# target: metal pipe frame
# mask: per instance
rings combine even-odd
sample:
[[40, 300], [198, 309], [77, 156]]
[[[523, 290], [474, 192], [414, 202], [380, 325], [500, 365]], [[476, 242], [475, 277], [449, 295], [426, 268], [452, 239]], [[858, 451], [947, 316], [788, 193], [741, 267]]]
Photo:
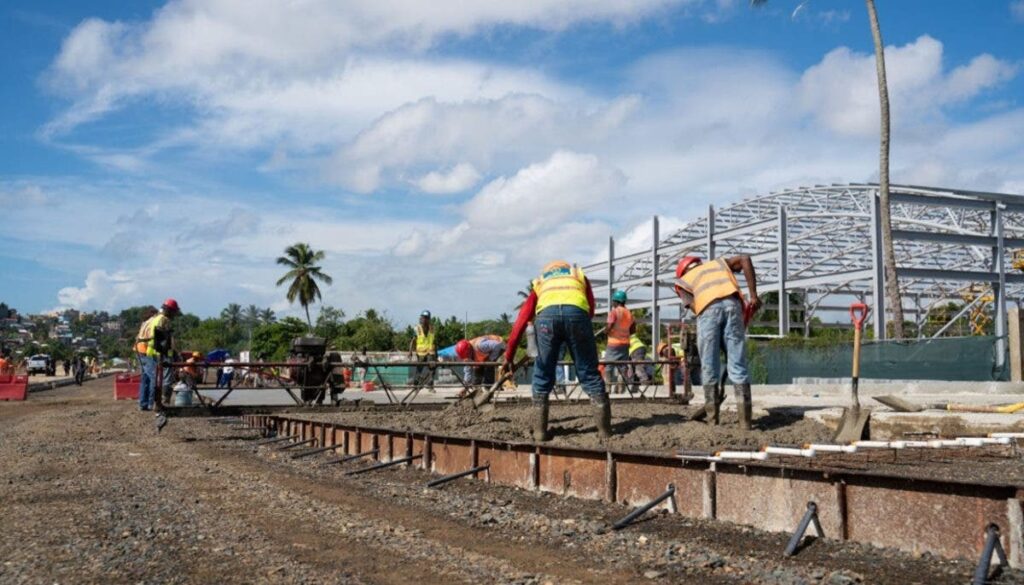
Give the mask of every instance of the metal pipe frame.
[[[673, 286], [675, 264], [685, 254], [698, 254], [708, 258], [745, 253], [755, 259], [763, 290], [800, 291], [826, 298], [838, 295], [860, 297], [871, 305], [875, 337], [884, 338], [886, 316], [877, 184], [850, 183], [794, 188], [751, 198], [717, 209], [709, 205], [706, 215], [669, 234], [657, 234], [658, 218], [653, 222], [655, 239], [649, 250], [615, 257], [614, 240], [610, 238], [607, 259], [584, 267], [592, 281], [606, 286], [609, 294], [616, 288], [630, 293], [629, 308], [650, 308], [654, 325], [659, 325], [663, 309], [680, 305], [676, 296], [663, 294], [659, 288]], [[891, 185], [891, 213], [900, 289], [909, 310], [914, 310], [919, 302], [926, 309], [955, 295], [970, 283], [992, 283], [996, 299], [993, 307], [996, 336], [1005, 337], [1007, 303], [1024, 298], [1024, 274], [1009, 273], [1007, 249], [1024, 248], [1024, 195], [904, 185]], [[597, 313], [606, 314], [611, 299], [599, 298]], [[789, 333], [784, 312], [780, 311], [779, 334]]]

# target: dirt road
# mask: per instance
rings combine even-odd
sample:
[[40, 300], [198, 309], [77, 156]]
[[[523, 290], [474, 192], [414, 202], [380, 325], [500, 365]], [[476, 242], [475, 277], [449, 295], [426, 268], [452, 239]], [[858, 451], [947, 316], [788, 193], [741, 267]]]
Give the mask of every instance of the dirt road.
[[[269, 446], [256, 446], [256, 434], [229, 422], [177, 418], [158, 436], [151, 413], [136, 412], [134, 403], [112, 401], [110, 378], [31, 395], [29, 402], [0, 404], [0, 583], [573, 583], [699, 582], [708, 583], [963, 583], [973, 571], [970, 563], [941, 561], [824, 540], [814, 541], [794, 559], [780, 559], [787, 535], [762, 533], [731, 526], [658, 515], [618, 534], [607, 531], [610, 523], [627, 512], [626, 508], [462, 481], [440, 490], [425, 490], [426, 473], [408, 468], [344, 479], [338, 467], [323, 467], [317, 457], [295, 460]], [[1002, 577], [1003, 583], [1021, 579], [1017, 572]]]

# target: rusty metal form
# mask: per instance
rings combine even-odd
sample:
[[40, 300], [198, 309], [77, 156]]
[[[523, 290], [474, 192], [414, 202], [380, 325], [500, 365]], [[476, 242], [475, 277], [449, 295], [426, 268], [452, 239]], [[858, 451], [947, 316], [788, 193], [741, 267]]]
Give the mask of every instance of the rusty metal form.
[[667, 454], [631, 453], [518, 442], [475, 439], [306, 420], [287, 415], [243, 414], [246, 425], [280, 435], [325, 436], [346, 456], [377, 449], [372, 457], [379, 463], [417, 458], [419, 467], [437, 475], [449, 475], [490, 463], [486, 482], [641, 507], [660, 496], [668, 484], [675, 486], [676, 512], [685, 517], [723, 520], [764, 530], [789, 533], [804, 517], [809, 500], [815, 502], [817, 515], [824, 532], [839, 539], [901, 549], [916, 554], [929, 553], [948, 558], [978, 558], [984, 549], [988, 525], [995, 524], [1012, 566], [1020, 566], [1024, 558], [1024, 522], [1021, 511], [1024, 487], [1013, 482], [929, 479], [890, 471], [875, 472], [860, 459], [850, 469], [842, 466], [842, 454], [833, 454], [827, 463], [760, 461], [693, 461]]

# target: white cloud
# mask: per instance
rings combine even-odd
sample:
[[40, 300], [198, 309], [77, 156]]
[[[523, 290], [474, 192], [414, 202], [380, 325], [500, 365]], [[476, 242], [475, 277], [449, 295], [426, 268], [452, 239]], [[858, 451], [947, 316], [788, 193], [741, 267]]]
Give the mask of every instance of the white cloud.
[[70, 287], [62, 288], [58, 293], [58, 300], [61, 306], [79, 309], [106, 310], [110, 311], [127, 306], [138, 301], [138, 295], [140, 288], [134, 277], [123, 271], [118, 271], [112, 274], [104, 270], [92, 270], [88, 273], [83, 287]]
[[1009, 5], [1011, 16], [1018, 22], [1024, 22], [1024, 0], [1012, 0]]
[[422, 191], [433, 194], [449, 194], [462, 192], [474, 186], [479, 182], [481, 175], [471, 163], [460, 163], [445, 171], [432, 171], [414, 181], [415, 185]]
[[[975, 57], [971, 62], [946, 73], [943, 68], [943, 47], [941, 42], [926, 35], [902, 47], [887, 47], [885, 55], [892, 119], [896, 125], [911, 125], [940, 115], [942, 107], [962, 102], [1013, 77], [1018, 67], [987, 54]], [[828, 53], [820, 63], [808, 69], [801, 78], [799, 95], [801, 105], [830, 130], [844, 135], [861, 136], [877, 133], [879, 109], [874, 55], [855, 53], [844, 46]]]

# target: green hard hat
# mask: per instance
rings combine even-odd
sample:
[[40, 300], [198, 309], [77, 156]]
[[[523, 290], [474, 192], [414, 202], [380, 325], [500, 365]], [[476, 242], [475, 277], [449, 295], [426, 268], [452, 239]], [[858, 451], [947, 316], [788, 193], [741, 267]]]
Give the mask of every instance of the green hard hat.
[[612, 301], [624, 303], [627, 302], [627, 295], [625, 291], [621, 290], [616, 290], [612, 296]]

